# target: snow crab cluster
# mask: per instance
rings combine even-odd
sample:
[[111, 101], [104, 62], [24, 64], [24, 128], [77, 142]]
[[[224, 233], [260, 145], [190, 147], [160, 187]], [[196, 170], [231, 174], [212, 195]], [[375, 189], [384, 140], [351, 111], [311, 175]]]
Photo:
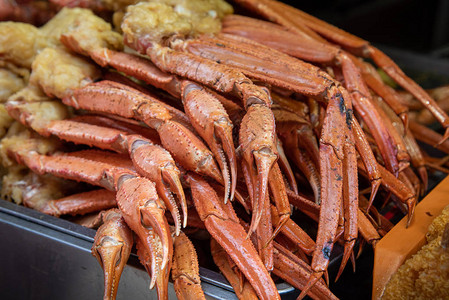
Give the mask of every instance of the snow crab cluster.
[[[105, 271], [105, 298], [115, 298], [120, 276], [135, 241], [140, 260], [151, 276], [150, 288], [157, 287], [159, 299], [166, 298], [170, 272], [179, 298], [205, 298], [201, 290], [195, 249], [183, 231], [187, 227], [206, 229], [211, 236], [211, 252], [216, 264], [232, 285], [239, 298], [280, 299], [270, 272], [280, 277], [314, 299], [336, 299], [326, 284], [329, 259], [335, 243], [343, 244], [344, 252], [338, 278], [350, 258], [354, 262], [354, 245], [359, 237], [373, 246], [392, 225], [372, 206], [379, 190], [390, 196], [411, 220], [418, 197], [427, 187], [426, 161], [409, 127], [408, 109], [396, 91], [382, 81], [373, 66], [362, 59], [371, 59], [433, 114], [447, 131], [434, 142], [444, 145], [448, 136], [449, 118], [430, 96], [407, 76], [383, 53], [366, 42], [300, 11], [276, 1], [234, 1], [269, 21], [234, 15], [232, 6], [220, 0], [174, 1], [51, 1], [51, 7], [59, 12], [42, 27], [16, 22], [0, 22], [0, 55], [4, 85], [0, 112], [4, 131], [15, 120], [1, 144], [2, 160], [9, 167], [2, 193], [22, 200], [27, 205], [52, 215], [93, 213], [102, 210], [93, 223], [100, 224], [92, 251]], [[19, 177], [23, 182], [49, 180], [44, 174], [87, 183], [104, 188], [65, 197], [34, 190], [17, 196], [13, 191]], [[291, 206], [317, 225], [316, 239], [312, 239], [293, 219]], [[13, 163], [24, 165], [38, 175], [23, 176], [24, 170]], [[62, 141], [86, 146], [75, 151]], [[369, 186], [365, 191], [359, 189], [359, 182]]]

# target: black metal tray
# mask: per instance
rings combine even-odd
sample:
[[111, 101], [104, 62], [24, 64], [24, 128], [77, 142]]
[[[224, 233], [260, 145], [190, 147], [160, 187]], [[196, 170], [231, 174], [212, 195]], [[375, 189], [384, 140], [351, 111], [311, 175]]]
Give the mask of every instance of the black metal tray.
[[[89, 229], [65, 220], [46, 215], [34, 210], [5, 201], [0, 199], [0, 291], [1, 299], [101, 299], [103, 294], [103, 274], [100, 266], [90, 252], [96, 230]], [[156, 290], [148, 290], [149, 282], [149, 276], [139, 263], [136, 255], [131, 255], [127, 266], [122, 274], [117, 299], [157, 299]], [[237, 299], [231, 286], [221, 274], [200, 267], [200, 275], [204, 292], [209, 299]], [[283, 299], [294, 299], [297, 295], [297, 290], [285, 283], [281, 283], [276, 285]], [[169, 293], [170, 300], [176, 298], [172, 284], [170, 282]]]

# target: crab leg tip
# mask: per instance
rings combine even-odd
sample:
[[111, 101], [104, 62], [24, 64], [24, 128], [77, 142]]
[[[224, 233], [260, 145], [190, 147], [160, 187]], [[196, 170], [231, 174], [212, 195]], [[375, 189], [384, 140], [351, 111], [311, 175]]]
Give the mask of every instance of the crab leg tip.
[[428, 185], [428, 176], [426, 168], [423, 166], [418, 168], [418, 172], [422, 182], [423, 182], [423, 192], [427, 191]]
[[407, 221], [406, 228], [408, 228], [413, 218], [414, 212], [416, 205], [416, 200], [415, 198], [411, 199], [413, 200], [407, 201], [407, 209], [408, 207], [407, 214]]
[[402, 112], [399, 116], [402, 121], [404, 129], [404, 136], [407, 133], [409, 121], [408, 115], [405, 111], [403, 114]]
[[156, 283], [157, 276], [153, 275], [151, 277], [149, 288], [151, 290], [153, 289]]
[[282, 228], [290, 218], [290, 215], [286, 214], [288, 215], [284, 215], [280, 216], [278, 223], [272, 235], [269, 240], [268, 240], [264, 246], [264, 248], [268, 246], [268, 244], [270, 244], [281, 230]]
[[162, 257], [161, 270], [163, 270], [168, 266], [170, 258], [172, 254], [172, 241], [170, 232], [167, 230], [168, 226], [166, 220], [162, 217], [158, 216], [158, 214], [152, 214], [152, 209], [145, 207], [140, 210], [141, 214], [143, 218], [143, 222], [146, 223], [144, 219], [149, 220], [149, 222], [156, 232], [161, 240], [162, 248]]
[[443, 144], [449, 137], [449, 126], [448, 129], [447, 127], [443, 137], [435, 146], [436, 147], [437, 147]]
[[[216, 134], [222, 143], [222, 148], [224, 152], [229, 163], [229, 167], [228, 168], [230, 172], [230, 178], [225, 178], [225, 189], [230, 197], [225, 197], [226, 202], [228, 198], [232, 201], [233, 200], [236, 187], [237, 177], [237, 163], [234, 146], [232, 139], [232, 136], [229, 136], [229, 132], [233, 132], [229, 130], [229, 126], [223, 126], [225, 125], [219, 126], [224, 122], [216, 123], [215, 130]], [[224, 163], [226, 166], [226, 159], [224, 159]]]
[[[185, 196], [183, 188], [179, 178], [179, 172], [177, 169], [171, 168], [165, 168], [160, 172], [162, 172], [162, 176], [164, 181], [168, 182], [169, 185], [172, 192], [177, 195], [179, 202], [180, 202], [183, 214], [183, 225], [182, 223], [183, 228], [185, 228], [187, 224], [187, 205]], [[176, 234], [178, 237], [179, 233], [178, 227], [176, 230], [177, 234]]]
[[355, 239], [354, 239], [344, 244], [346, 245], [344, 247], [344, 252], [341, 264], [337, 275], [335, 279], [335, 282], [338, 282], [337, 281], [341, 275], [347, 263], [353, 252], [353, 250], [355, 243]]
[[368, 205], [366, 209], [366, 210], [368, 213], [370, 209], [376, 196], [379, 189], [381, 185], [381, 180], [379, 179], [375, 179], [371, 184], [371, 192], [369, 201]]
[[304, 298], [308, 293], [313, 286], [320, 280], [324, 273], [325, 272], [321, 271], [319, 272], [315, 272], [311, 274], [308, 281], [298, 297], [297, 300], [300, 300]]

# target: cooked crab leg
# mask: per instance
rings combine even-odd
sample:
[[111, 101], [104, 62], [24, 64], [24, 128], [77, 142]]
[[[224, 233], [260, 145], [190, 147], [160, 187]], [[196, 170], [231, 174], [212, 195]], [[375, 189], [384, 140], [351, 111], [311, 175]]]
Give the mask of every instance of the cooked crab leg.
[[[196, 131], [209, 145], [220, 167], [226, 189], [225, 200], [232, 199], [235, 191], [236, 181], [236, 160], [232, 137], [232, 123], [218, 100], [198, 84], [188, 81], [180, 79], [176, 76], [165, 73], [160, 70], [148, 60], [131, 54], [119, 52], [105, 48], [93, 49], [81, 49], [80, 43], [76, 40], [77, 36], [73, 36], [68, 33], [62, 36], [62, 42], [67, 46], [76, 51], [83, 53], [87, 51], [89, 56], [102, 66], [111, 66], [120, 71], [142, 80], [154, 86], [163, 89], [176, 97], [182, 99], [185, 110], [192, 124]], [[172, 120], [180, 121], [179, 112], [171, 113], [176, 117]], [[214, 117], [210, 118], [212, 112]], [[173, 110], [169, 106], [168, 109]]]
[[[116, 114], [128, 118], [133, 118], [141, 120], [151, 127], [156, 129], [160, 136], [162, 144], [174, 157], [176, 161], [183, 165], [186, 168], [213, 178], [219, 182], [223, 182], [223, 179], [215, 162], [212, 154], [198, 138], [191, 132], [177, 122], [173, 122], [167, 110], [156, 102], [152, 102], [148, 96], [130, 88], [114, 82], [104, 81], [88, 85], [83, 88], [74, 91], [72, 96], [63, 99], [63, 103], [79, 108], [88, 109]], [[104, 100], [94, 102], [90, 101], [94, 96]]]
[[357, 120], [353, 119], [352, 127], [356, 148], [362, 160], [369, 179], [371, 184], [371, 192], [368, 206], [367, 211], [371, 207], [378, 190], [381, 184], [382, 177], [378, 168], [378, 164], [370, 146]]
[[406, 130], [408, 129], [408, 113], [409, 109], [406, 105], [402, 103], [401, 99], [396, 90], [392, 88], [383, 82], [375, 68], [371, 64], [364, 62], [362, 62], [358, 59], [348, 54], [351, 58], [353, 62], [360, 70], [362, 72], [363, 78], [369, 88], [375, 92], [379, 96], [383, 99], [400, 118]]
[[232, 267], [229, 262], [230, 258], [224, 249], [213, 239], [211, 239], [211, 251], [212, 257], [215, 263], [226, 278], [232, 286], [238, 298], [244, 300], [254, 300], [258, 299], [257, 295], [253, 288], [248, 281], [242, 282], [243, 278], [242, 278], [236, 273]]
[[[185, 80], [181, 83], [182, 93], [182, 98], [185, 110], [195, 129], [198, 134], [205, 139], [215, 156], [222, 172], [225, 188], [225, 202], [229, 197], [232, 201], [235, 192], [237, 173], [237, 165], [232, 135], [232, 130], [233, 126], [224, 108], [219, 101], [217, 101], [213, 95], [208, 93], [205, 89], [193, 82]], [[226, 162], [225, 153], [228, 162]]]
[[[162, 242], [163, 248], [162, 269], [166, 268], [172, 255], [172, 239], [168, 228], [168, 224], [164, 216], [165, 208], [164, 203], [159, 200], [154, 184], [147, 179], [139, 177], [132, 171], [126, 168], [114, 166], [104, 162], [94, 161], [67, 154], [56, 154], [52, 156], [38, 154], [33, 148], [35, 146], [27, 140], [27, 144], [16, 146], [11, 146], [7, 153], [17, 161], [25, 165], [35, 172], [39, 174], [49, 173], [59, 177], [86, 182], [91, 184], [98, 185], [110, 190], [117, 191], [117, 203], [127, 224], [141, 239], [145, 241], [144, 246], [149, 247], [147, 243], [148, 235], [146, 227], [152, 227], [156, 231]], [[151, 253], [150, 247], [147, 251]]]
[[[286, 223], [282, 228], [280, 232], [286, 237], [290, 240], [294, 242], [305, 254], [310, 255], [312, 254], [316, 247], [315, 243], [304, 230], [300, 227], [292, 220], [288, 219]], [[273, 206], [271, 206], [271, 215], [273, 224], [278, 223], [279, 213], [278, 215], [277, 209]]]
[[[300, 290], [304, 290], [307, 285], [307, 280], [312, 272], [309, 265], [306, 264], [279, 244], [275, 242], [275, 267], [273, 271], [274, 274], [280, 277]], [[322, 280], [318, 280], [316, 284], [311, 288], [308, 294], [312, 299], [337, 299]]]
[[282, 171], [283, 171], [283, 175], [286, 177], [286, 181], [289, 183], [290, 189], [292, 189], [297, 195], [298, 193], [298, 189], [294, 173], [286, 156], [284, 148], [278, 136], [276, 140], [276, 144], [279, 157], [278, 164]]
[[247, 234], [239, 223], [237, 217], [232, 215], [232, 208], [229, 203], [226, 205], [219, 201], [217, 196], [213, 189], [202, 179], [198, 176], [193, 174], [188, 174], [186, 179], [190, 185], [195, 206], [206, 227], [214, 238], [225, 250], [231, 257], [238, 266], [255, 290], [258, 296], [262, 299], [281, 299], [271, 278], [259, 257], [250, 240], [246, 238]]
[[[246, 6], [262, 15], [266, 18], [296, 32], [301, 31], [305, 28], [309, 28], [308, 35], [312, 38], [316, 38], [318, 34], [342, 46], [349, 51], [355, 54], [366, 58], [370, 58], [401, 86], [412, 94], [430, 111], [446, 130], [442, 141], [446, 140], [449, 136], [449, 117], [425, 91], [411, 79], [405, 75], [401, 69], [387, 56], [368, 42], [327, 23], [301, 11], [278, 1], [270, 0], [254, 1], [256, 0], [234, 0], [238, 3]], [[310, 31], [318, 33], [314, 35], [310, 35]], [[322, 37], [317, 39], [322, 41]]]
[[397, 133], [405, 132], [402, 136], [403, 141], [408, 153], [409, 153], [412, 166], [417, 169], [423, 184], [425, 190], [427, 189], [428, 179], [427, 171], [425, 167], [425, 162], [423, 156], [419, 147], [413, 135], [410, 131], [406, 131], [402, 125], [402, 124], [397, 122], [398, 117], [395, 114], [379, 97], [376, 101], [379, 105], [385, 112], [387, 116], [391, 121]]
[[414, 134], [417, 140], [418, 140], [434, 147], [448, 154], [449, 154], [449, 142], [438, 143], [443, 139], [443, 136], [431, 129], [416, 122], [412, 121], [410, 121], [410, 128], [411, 130]]
[[[180, 214], [172, 192], [176, 194], [182, 207], [184, 217], [182, 226], [186, 227], [187, 215], [187, 210], [184, 193], [179, 178], [179, 171], [172, 157], [166, 150], [141, 136], [105, 127], [68, 120], [39, 120], [39, 111], [44, 103], [18, 103], [15, 101], [9, 101], [6, 106], [10, 115], [24, 124], [31, 127], [44, 136], [56, 135], [61, 139], [79, 144], [83, 144], [121, 153], [129, 153], [134, 165], [139, 173], [149, 179], [156, 183], [156, 187], [159, 194], [166, 204], [173, 217], [176, 227], [176, 231], [178, 234], [181, 227]], [[51, 102], [46, 104], [48, 106], [53, 103], [55, 111], [58, 108], [58, 102]]]
[[[382, 166], [378, 164], [377, 168], [380, 170], [382, 186], [390, 192], [397, 196], [399, 200], [407, 205], [407, 215], [408, 219], [407, 226], [409, 225], [412, 219], [417, 199], [416, 193], [412, 190], [400, 180], [397, 178]], [[365, 172], [365, 166], [358, 160], [358, 167], [360, 171]]]
[[381, 238], [381, 237], [370, 221], [364, 213], [359, 208], [358, 213], [358, 218], [359, 224], [358, 228], [359, 232], [365, 241], [366, 241], [371, 244], [374, 248], [377, 243]]
[[131, 231], [126, 224], [119, 210], [117, 209], [112, 209], [107, 211], [102, 215], [103, 225], [100, 226], [96, 233], [94, 243], [91, 250], [92, 253], [97, 259], [104, 271], [104, 284], [105, 290], [103, 299], [115, 299], [122, 271], [128, 260], [133, 243], [133, 236]]
[[322, 63], [341, 66], [342, 71], [345, 79], [345, 85], [353, 98], [355, 108], [368, 125], [377, 143], [382, 150], [381, 153], [390, 171], [397, 173], [401, 167], [397, 164], [403, 160], [407, 161], [407, 156], [403, 157], [402, 152], [394, 149], [395, 144], [402, 149], [402, 140], [393, 138], [390, 133], [391, 128], [379, 121], [383, 118], [378, 108], [374, 107], [370, 93], [361, 78], [360, 72], [351, 59], [343, 52], [339, 48], [316, 41], [312, 40], [306, 35], [287, 31], [280, 26], [262, 21], [240, 16], [231, 15], [224, 18], [224, 27], [223, 32], [244, 36], [293, 56], [313, 62]]
[[358, 231], [358, 217], [357, 213], [358, 209], [358, 181], [357, 170], [352, 169], [352, 166], [357, 164], [357, 159], [354, 147], [349, 147], [345, 144], [344, 149], [345, 157], [343, 165], [343, 169], [345, 176], [343, 178], [343, 193], [344, 191], [343, 200], [344, 231], [343, 235], [344, 241], [344, 251], [341, 265], [337, 274], [336, 279], [337, 280], [343, 271], [346, 264], [352, 254], [357, 237]]
[[192, 243], [182, 231], [180, 235], [174, 238], [174, 254], [171, 275], [174, 282], [174, 286], [178, 299], [206, 299], [200, 284], [198, 261], [197, 255], [194, 247]]
[[39, 211], [49, 215], [58, 216], [68, 214], [73, 215], [84, 214], [112, 208], [117, 206], [115, 198], [115, 193], [107, 190], [95, 190], [92, 191], [76, 194], [55, 200], [48, 201]]

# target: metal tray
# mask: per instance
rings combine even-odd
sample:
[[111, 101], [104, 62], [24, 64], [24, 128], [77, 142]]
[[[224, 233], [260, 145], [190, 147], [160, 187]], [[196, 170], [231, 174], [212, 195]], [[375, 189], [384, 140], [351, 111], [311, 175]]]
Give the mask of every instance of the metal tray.
[[[34, 210], [5, 201], [0, 199], [0, 294], [2, 299], [101, 299], [103, 295], [103, 275], [101, 267], [90, 252], [96, 230], [89, 229], [65, 220], [46, 215]], [[148, 290], [149, 282], [149, 276], [139, 262], [137, 256], [132, 254], [121, 278], [117, 299], [157, 299], [156, 290]], [[208, 299], [237, 299], [231, 286], [221, 274], [200, 267], [200, 275], [202, 282], [202, 287]], [[276, 285], [283, 299], [295, 299], [299, 293], [287, 283], [281, 283]], [[169, 299], [176, 299], [172, 283], [169, 284]]]

